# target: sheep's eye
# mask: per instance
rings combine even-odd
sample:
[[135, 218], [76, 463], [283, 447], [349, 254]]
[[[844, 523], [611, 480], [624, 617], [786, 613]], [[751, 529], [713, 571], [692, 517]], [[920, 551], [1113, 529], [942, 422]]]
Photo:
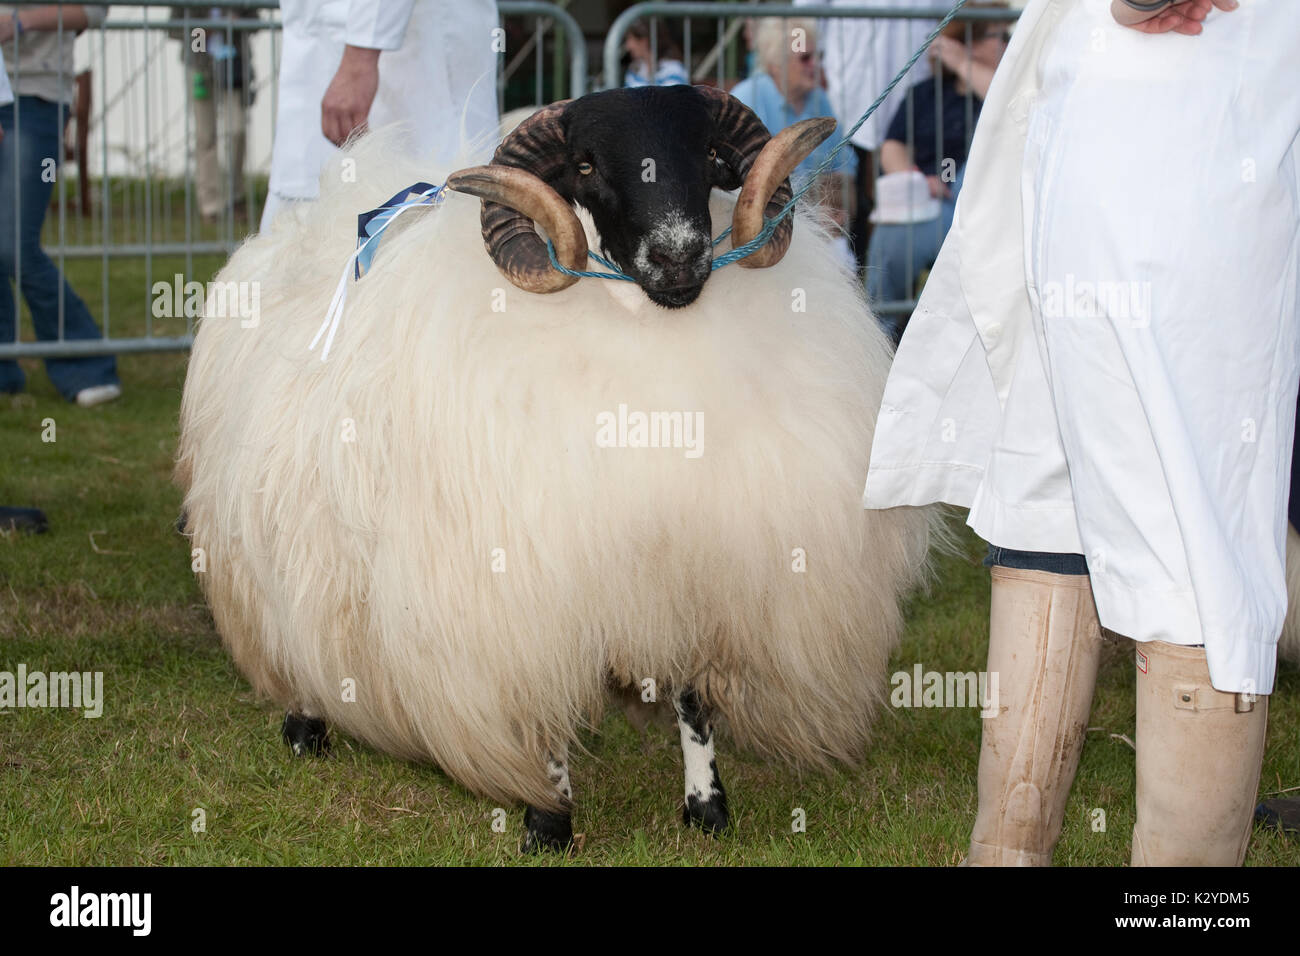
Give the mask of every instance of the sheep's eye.
[[710, 148], [708, 155], [708, 160], [711, 162], [716, 161], [717, 157], [717, 150], [714, 148]]
[[591, 174], [593, 171], [593, 167], [591, 163], [587, 162], [580, 162], [577, 167], [580, 174], [585, 176]]

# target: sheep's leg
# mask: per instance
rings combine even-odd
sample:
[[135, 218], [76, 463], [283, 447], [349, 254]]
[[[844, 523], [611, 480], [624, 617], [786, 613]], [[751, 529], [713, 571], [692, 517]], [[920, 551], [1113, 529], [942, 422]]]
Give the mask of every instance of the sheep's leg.
[[683, 812], [683, 822], [716, 836], [726, 828], [729, 820], [726, 795], [717, 771], [710, 713], [694, 689], [688, 687], [680, 692], [673, 701], [677, 713], [685, 768], [685, 806]]
[[572, 797], [566, 753], [559, 755], [550, 754], [547, 764], [548, 777], [561, 797], [564, 809], [560, 812], [543, 810], [528, 806], [525, 812], [526, 835], [521, 848], [522, 852], [528, 853], [546, 850], [565, 851], [573, 844], [571, 813]]
[[290, 710], [286, 713], [282, 726], [282, 737], [289, 746], [294, 756], [320, 756], [327, 755], [331, 749], [325, 722], [301, 710]]

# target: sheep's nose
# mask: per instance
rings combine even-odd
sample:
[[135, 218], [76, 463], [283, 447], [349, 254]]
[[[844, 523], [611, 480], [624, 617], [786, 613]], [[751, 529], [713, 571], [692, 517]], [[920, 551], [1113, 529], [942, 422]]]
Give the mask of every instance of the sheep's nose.
[[648, 251], [648, 260], [664, 286], [676, 286], [691, 285], [699, 283], [707, 271], [706, 250], [705, 243], [693, 243], [688, 249], [674, 248], [653, 248]]

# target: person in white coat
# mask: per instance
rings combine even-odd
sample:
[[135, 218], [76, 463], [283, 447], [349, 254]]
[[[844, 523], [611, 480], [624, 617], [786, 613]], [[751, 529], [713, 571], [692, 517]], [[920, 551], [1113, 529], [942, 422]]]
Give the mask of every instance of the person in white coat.
[[864, 504], [878, 508], [942, 501], [971, 508], [968, 523], [991, 544], [992, 591], [988, 669], [1000, 673], [1000, 711], [983, 723], [977, 812], [968, 863], [1047, 865], [1056, 845], [1091, 706], [1102, 627], [1137, 641], [1137, 813], [1131, 860], [1148, 865], [1240, 864], [1249, 838], [1279, 634], [1285, 612], [1284, 533], [1300, 353], [1297, 195], [1300, 191], [1300, 86], [1294, 82], [1294, 39], [1300, 31], [1300, 4], [1259, 0], [1189, 0], [1160, 6], [1116, 0], [1116, 13], [1094, 0], [1033, 0], [1025, 11], [982, 110], [953, 224], [899, 349], [879, 413]]
[[499, 40], [496, 7], [493, 0], [283, 0], [281, 7], [283, 30], [276, 126], [267, 201], [260, 225], [265, 232], [283, 203], [317, 198], [320, 172], [347, 136], [360, 129], [400, 122], [407, 129], [412, 150], [442, 164], [457, 161], [465, 145], [479, 149], [472, 158], [486, 158], [497, 134], [496, 68]]

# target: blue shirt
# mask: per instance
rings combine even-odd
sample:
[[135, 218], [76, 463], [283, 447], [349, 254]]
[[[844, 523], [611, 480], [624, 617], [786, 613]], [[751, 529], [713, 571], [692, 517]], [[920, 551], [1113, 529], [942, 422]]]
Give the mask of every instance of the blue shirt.
[[[802, 112], [797, 113], [787, 101], [770, 75], [765, 72], [759, 72], [736, 85], [731, 94], [750, 108], [773, 135], [795, 123], [809, 118], [834, 116], [826, 91], [816, 86], [808, 95]], [[827, 156], [835, 145], [842, 139], [843, 133], [838, 129], [796, 168], [794, 179], [800, 181], [791, 184], [797, 188]], [[838, 153], [827, 171], [851, 176], [856, 173], [857, 163], [852, 147], [847, 146]]]

